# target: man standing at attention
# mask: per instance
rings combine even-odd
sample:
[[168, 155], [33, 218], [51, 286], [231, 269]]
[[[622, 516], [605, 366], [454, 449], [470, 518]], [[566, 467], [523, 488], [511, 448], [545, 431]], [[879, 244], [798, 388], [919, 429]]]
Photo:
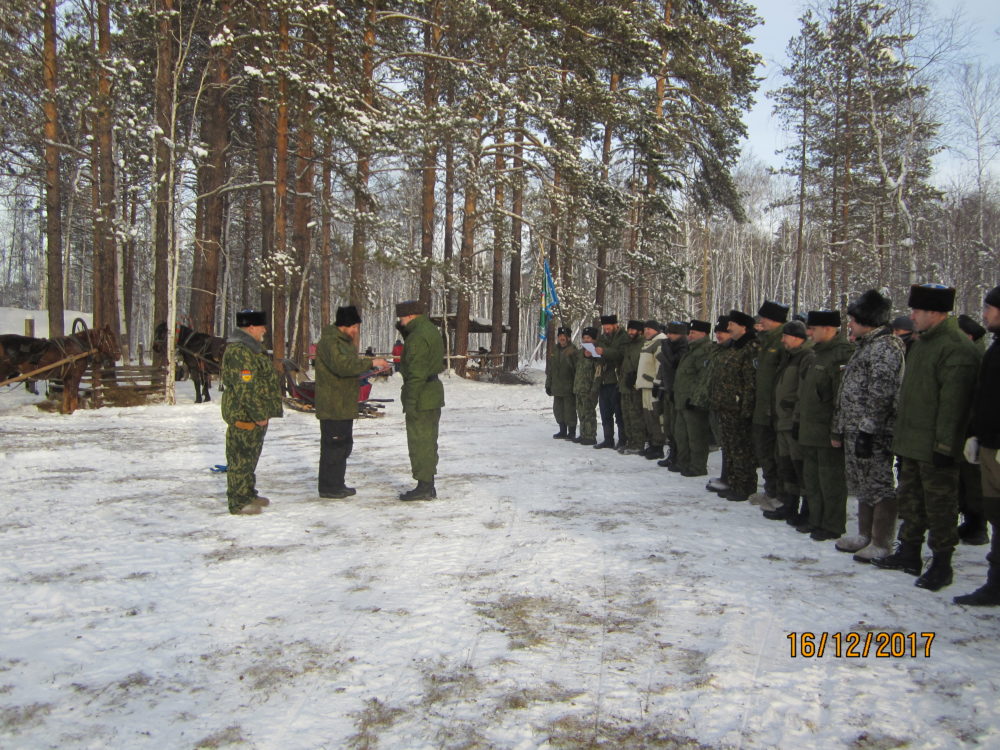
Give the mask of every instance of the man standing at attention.
[[560, 430], [552, 438], [573, 440], [575, 436], [577, 423], [576, 405], [573, 390], [577, 358], [576, 356], [577, 348], [569, 341], [573, 331], [567, 327], [558, 327], [557, 332], [557, 345], [550, 355], [546, 363], [546, 394], [553, 398], [553, 412]]
[[444, 343], [439, 331], [426, 315], [423, 303], [411, 300], [398, 303], [396, 309], [399, 327], [403, 331], [404, 345], [399, 370], [403, 378], [401, 400], [405, 417], [408, 448], [413, 478], [417, 481], [416, 487], [400, 495], [400, 501], [432, 500], [437, 497], [434, 482], [438, 459], [437, 443], [441, 410], [444, 405], [443, 385], [437, 376], [444, 370]]
[[270, 418], [282, 417], [281, 396], [277, 372], [262, 343], [267, 330], [265, 312], [244, 309], [236, 314], [236, 327], [228, 339], [221, 369], [221, 378], [224, 389], [221, 407], [222, 416], [228, 427], [226, 435], [227, 491], [229, 513], [236, 515], [257, 515], [269, 502], [268, 498], [258, 494], [255, 488], [255, 472]]
[[345, 485], [346, 462], [353, 450], [353, 424], [358, 412], [359, 376], [372, 369], [389, 368], [389, 362], [382, 358], [359, 357], [358, 352], [361, 318], [355, 306], [337, 308], [334, 324], [323, 329], [315, 360], [316, 380], [315, 400], [317, 417], [320, 421], [321, 433], [318, 490], [321, 498], [342, 499], [356, 494], [355, 489]]

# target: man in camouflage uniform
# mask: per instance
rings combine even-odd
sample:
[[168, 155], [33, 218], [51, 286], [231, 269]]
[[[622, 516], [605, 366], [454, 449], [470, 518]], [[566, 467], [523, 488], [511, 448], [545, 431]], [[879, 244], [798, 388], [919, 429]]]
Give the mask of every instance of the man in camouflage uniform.
[[798, 531], [809, 532], [814, 541], [823, 541], [840, 538], [846, 530], [846, 507], [847, 493], [842, 436], [834, 434], [834, 415], [843, 369], [853, 353], [854, 347], [840, 331], [841, 319], [839, 311], [815, 310], [809, 312], [806, 323], [808, 333], [813, 343], [814, 360], [802, 380], [799, 393], [797, 438], [802, 450], [805, 494], [808, 499], [809, 527], [797, 527]]
[[745, 502], [757, 487], [756, 465], [751, 442], [747, 439], [751, 432], [756, 386], [756, 372], [754, 364], [759, 348], [754, 329], [754, 317], [733, 308], [728, 316], [728, 328], [733, 341], [719, 356], [713, 373], [711, 399], [719, 414], [722, 448], [726, 469], [728, 489], [717, 493], [728, 500]]
[[417, 300], [397, 303], [396, 312], [404, 338], [404, 346], [399, 369], [403, 379], [401, 401], [405, 417], [408, 449], [413, 479], [417, 481], [416, 487], [398, 496], [405, 501], [430, 500], [437, 497], [434, 481], [438, 460], [438, 436], [441, 411], [445, 403], [443, 385], [438, 376], [444, 369], [444, 344], [440, 332], [426, 315], [424, 305]]
[[981, 360], [972, 411], [971, 436], [966, 445], [966, 459], [978, 461], [981, 472], [984, 515], [992, 526], [991, 548], [987, 556], [988, 568], [986, 582], [974, 592], [953, 598], [954, 603], [971, 606], [1000, 606], [1000, 520], [1000, 285], [988, 292], [984, 300], [983, 318], [987, 328], [993, 335], [993, 342]]
[[905, 354], [903, 342], [888, 327], [892, 301], [873, 289], [864, 293], [848, 307], [850, 337], [856, 342], [857, 349], [844, 369], [834, 422], [834, 433], [841, 436], [845, 457], [847, 483], [850, 491], [858, 499], [858, 534], [841, 538], [836, 544], [837, 550], [855, 553], [855, 561], [866, 563], [889, 554], [895, 527], [897, 509], [891, 447], [895, 416], [895, 403], [902, 378]]
[[360, 357], [358, 352], [361, 318], [355, 306], [337, 307], [334, 324], [324, 328], [316, 350], [315, 365], [316, 375], [315, 396], [316, 416], [320, 423], [321, 436], [318, 481], [318, 492], [322, 499], [341, 499], [356, 495], [356, 490], [345, 483], [346, 463], [353, 450], [353, 427], [358, 411], [359, 377], [372, 369], [388, 368], [391, 364], [383, 358]]
[[689, 327], [688, 323], [680, 321], [670, 321], [666, 327], [666, 340], [662, 342], [659, 358], [658, 385], [662, 393], [660, 401], [662, 410], [662, 420], [665, 444], [668, 448], [667, 457], [658, 461], [658, 465], [679, 473], [682, 469], [677, 460], [677, 444], [674, 433], [675, 422], [674, 383], [677, 366], [683, 354], [687, 351]]
[[[577, 352], [573, 390], [576, 400], [576, 406], [580, 432], [578, 437], [572, 440], [584, 446], [596, 445], [596, 431], [597, 427], [596, 412], [601, 376], [602, 359], [594, 357], [582, 346]], [[582, 331], [581, 337], [583, 344], [594, 344], [599, 333], [595, 327], [585, 327]]]
[[699, 385], [707, 379], [712, 343], [709, 337], [711, 327], [708, 321], [692, 320], [689, 325], [690, 330], [687, 339], [687, 349], [679, 360], [674, 379], [673, 398], [675, 419], [673, 432], [677, 447], [677, 462], [682, 476], [689, 477], [706, 476], [711, 434], [709, 423], [707, 395]]
[[660, 388], [658, 386], [657, 375], [659, 364], [657, 357], [663, 340], [667, 340], [656, 320], [649, 320], [644, 324], [643, 335], [645, 340], [641, 348], [637, 372], [636, 389], [640, 392], [642, 401], [642, 417], [649, 443], [649, 447], [643, 454], [645, 458], [652, 460], [663, 458], [664, 434], [661, 422]]
[[222, 416], [227, 425], [226, 441], [228, 509], [231, 514], [254, 515], [261, 513], [261, 508], [269, 505], [269, 499], [257, 493], [255, 472], [270, 419], [282, 416], [281, 394], [277, 372], [262, 343], [267, 330], [266, 314], [260, 311], [244, 310], [236, 314], [236, 328], [229, 337], [221, 368], [221, 379], [224, 390], [221, 407]]
[[978, 367], [979, 356], [974, 345], [959, 329], [955, 318], [949, 315], [954, 305], [955, 289], [936, 284], [912, 285], [908, 302], [918, 337], [909, 353], [899, 394], [897, 418], [892, 447], [899, 459], [899, 482], [897, 493], [901, 523], [896, 552], [885, 557], [872, 559], [872, 564], [884, 569], [900, 569], [912, 575], [920, 574], [922, 566], [921, 548], [926, 534], [933, 556], [931, 564], [915, 582], [916, 586], [936, 591], [950, 584], [953, 578], [951, 558], [958, 539], [957, 528], [959, 468], [957, 462], [962, 455]]
[[[700, 387], [704, 391], [698, 395], [698, 401], [708, 403], [709, 415], [709, 423], [712, 435], [712, 441], [714, 445], [721, 446], [721, 429], [718, 411], [711, 396], [713, 380], [717, 371], [717, 363], [720, 356], [731, 343], [731, 336], [728, 329], [728, 316], [718, 316], [713, 332], [716, 341], [708, 353], [709, 363], [707, 377]], [[710, 478], [706, 485], [706, 489], [713, 492], [724, 492], [729, 489], [726, 468], [726, 456], [720, 449], [721, 457], [720, 477]]]
[[774, 427], [773, 402], [774, 383], [777, 369], [783, 354], [783, 348], [781, 344], [782, 328], [788, 317], [788, 306], [777, 302], [765, 300], [758, 310], [760, 332], [758, 338], [760, 349], [756, 363], [756, 387], [752, 434], [755, 455], [763, 477], [764, 487], [762, 492], [756, 493], [750, 498], [750, 502], [772, 511], [778, 506], [776, 451], [776, 435]]
[[567, 327], [559, 327], [557, 331], [557, 344], [546, 363], [546, 394], [553, 398], [553, 412], [560, 430], [552, 438], [572, 440], [575, 436], [577, 422], [575, 398], [573, 391], [577, 358], [577, 348], [570, 342], [571, 330]]
[[624, 446], [624, 422], [618, 385], [618, 370], [624, 356], [625, 345], [628, 341], [628, 334], [618, 326], [617, 315], [609, 314], [600, 317], [602, 331], [597, 340], [596, 350], [602, 361], [599, 403], [604, 439], [593, 447], [598, 448], [615, 448], [615, 424], [617, 421], [620, 443]]
[[642, 348], [645, 342], [641, 334], [644, 327], [642, 322], [630, 319], [625, 330], [629, 339], [624, 348], [624, 353], [619, 370], [619, 391], [621, 395], [621, 405], [624, 423], [624, 445], [617, 446], [621, 454], [634, 455], [643, 453], [646, 441], [646, 431], [642, 411], [642, 394], [637, 388], [638, 363]]

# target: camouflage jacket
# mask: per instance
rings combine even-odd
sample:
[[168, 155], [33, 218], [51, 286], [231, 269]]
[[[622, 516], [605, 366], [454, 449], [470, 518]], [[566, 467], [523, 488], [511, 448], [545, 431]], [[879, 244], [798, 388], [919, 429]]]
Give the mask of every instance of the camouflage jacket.
[[980, 359], [980, 351], [959, 328], [956, 317], [949, 317], [929, 330], [921, 333], [908, 354], [899, 396], [896, 423], [892, 448], [897, 455], [923, 462], [932, 462], [934, 452], [957, 458], [961, 456]]
[[708, 409], [708, 404], [697, 400], [700, 382], [707, 380], [710, 363], [710, 353], [712, 349], [712, 341], [706, 337], [693, 342], [689, 341], [687, 349], [679, 361], [675, 372], [673, 392], [673, 403], [680, 408], [691, 408]]
[[599, 390], [602, 360], [584, 356], [584, 351], [581, 347], [575, 354], [575, 372], [573, 384], [573, 393], [578, 396], [590, 396], [596, 398]]
[[728, 348], [729, 344], [722, 344], [711, 340], [705, 350], [705, 355], [707, 363], [704, 377], [697, 382], [691, 398], [693, 404], [700, 408], [714, 409], [711, 400], [711, 388], [712, 380], [717, 369], [716, 364], [723, 351]]
[[559, 397], [572, 396], [574, 392], [575, 371], [577, 362], [577, 350], [575, 346], [569, 343], [564, 347], [557, 344], [546, 363], [546, 392], [553, 397]]
[[316, 416], [322, 420], [345, 420], [354, 419], [358, 412], [359, 376], [372, 369], [373, 359], [359, 356], [355, 342], [335, 325], [330, 325], [323, 329], [316, 351], [315, 363], [316, 379], [315, 394]]
[[629, 340], [627, 332], [618, 326], [614, 332], [609, 335], [602, 332], [596, 340], [595, 345], [603, 350], [601, 357], [602, 361], [601, 374], [601, 384], [617, 384], [619, 379], [618, 370], [624, 356], [624, 349]]
[[841, 333], [830, 340], [813, 346], [814, 358], [801, 380], [798, 405], [799, 443], [804, 446], [829, 448], [834, 435], [833, 420], [843, 369], [853, 353], [854, 347]]
[[259, 422], [267, 419], [281, 417], [283, 413], [278, 375], [271, 357], [267, 354], [262, 345], [242, 329], [235, 329], [228, 339], [221, 370], [221, 381], [224, 388], [221, 407], [222, 416], [225, 422], [231, 425], [238, 421], [245, 422]]
[[756, 370], [754, 364], [759, 348], [759, 344], [753, 331], [749, 331], [739, 339], [734, 341], [722, 351], [714, 365], [710, 395], [712, 408], [721, 411], [736, 413], [741, 417], [750, 420], [753, 416], [756, 386]]
[[860, 432], [883, 435], [891, 435], [894, 427], [897, 397], [903, 374], [905, 350], [903, 342], [892, 334], [890, 327], [880, 327], [864, 335], [856, 341], [857, 349], [844, 369], [834, 419], [833, 432], [841, 435]]
[[784, 349], [781, 342], [782, 334], [782, 325], [769, 331], [758, 333], [760, 348], [756, 361], [756, 387], [753, 423], [760, 425], [772, 425], [774, 418], [773, 409], [773, 393], [777, 371], [784, 354]]
[[773, 399], [774, 429], [782, 431], [791, 431], [798, 420], [798, 395], [802, 380], [812, 364], [814, 356], [812, 341], [805, 341], [802, 345], [791, 350], [786, 350], [782, 356], [776, 373]]

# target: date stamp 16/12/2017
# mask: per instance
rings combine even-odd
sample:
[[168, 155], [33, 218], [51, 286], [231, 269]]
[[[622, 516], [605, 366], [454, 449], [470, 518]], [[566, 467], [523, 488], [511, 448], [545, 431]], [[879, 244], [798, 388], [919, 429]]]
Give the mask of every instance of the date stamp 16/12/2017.
[[790, 658], [821, 658], [828, 655], [837, 658], [930, 658], [931, 648], [936, 632], [895, 632], [877, 631], [855, 632], [817, 632], [789, 632], [786, 637], [790, 643]]

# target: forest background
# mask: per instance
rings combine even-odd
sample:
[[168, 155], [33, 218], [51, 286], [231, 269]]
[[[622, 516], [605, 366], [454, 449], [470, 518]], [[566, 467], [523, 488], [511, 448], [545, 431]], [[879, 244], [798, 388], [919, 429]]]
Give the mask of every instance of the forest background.
[[272, 313], [274, 354], [300, 361], [340, 303], [362, 308], [365, 342], [384, 352], [395, 338], [391, 305], [400, 299], [421, 298], [436, 316], [451, 315], [450, 346], [459, 353], [483, 347], [513, 370], [534, 350], [547, 260], [561, 301], [554, 321], [578, 326], [605, 311], [632, 318], [713, 317], [735, 306], [753, 312], [763, 298], [783, 300], [798, 310], [840, 306], [867, 287], [885, 287], [901, 308], [909, 283], [932, 281], [956, 286], [959, 310], [977, 314], [984, 291], [996, 284], [1000, 221], [996, 169], [1000, 143], [1000, 67], [975, 53], [973, 20], [923, 0], [826, 0], [802, 12], [766, 100], [783, 135], [775, 169], [745, 148], [746, 122], [765, 75], [753, 38], [761, 19], [754, 5], [740, 0], [502, 0], [372, 0], [332, 3], [267, 0], [9, 0], [0, 11], [0, 306], [48, 309], [52, 335], [62, 330], [64, 309], [92, 311], [95, 325], [111, 325], [131, 351], [147, 347], [160, 320], [224, 334], [235, 310], [254, 305]]

